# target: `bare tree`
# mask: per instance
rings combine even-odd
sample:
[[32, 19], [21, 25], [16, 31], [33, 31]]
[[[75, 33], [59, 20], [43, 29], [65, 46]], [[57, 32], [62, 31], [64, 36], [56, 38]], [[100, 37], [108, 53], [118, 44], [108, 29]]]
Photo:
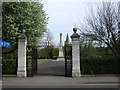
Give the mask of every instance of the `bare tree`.
[[83, 35], [87, 36], [93, 39], [93, 40], [100, 41], [106, 44], [112, 51], [115, 56], [118, 57], [120, 53], [119, 52], [120, 48], [119, 48], [120, 46], [118, 45], [120, 45], [118, 41], [118, 18], [119, 20], [118, 15], [118, 3], [116, 2], [101, 2], [103, 3], [98, 3], [101, 5], [98, 5], [97, 10], [97, 11], [93, 13], [94, 12], [90, 12], [90, 15], [84, 20], [86, 20], [85, 22], [86, 24], [84, 30], [81, 30]]
[[52, 41], [53, 39], [53, 35], [49, 30], [47, 31], [45, 36], [47, 41]]
[[48, 30], [47, 30], [43, 38], [43, 39], [40, 40], [41, 45], [46, 47], [52, 45], [53, 44], [52, 39], [53, 41], [53, 36], [52, 32], [51, 32]]
[[43, 48], [44, 46], [44, 48], [46, 52], [46, 58], [52, 58], [52, 48], [54, 47], [53, 44], [53, 35], [51, 31], [47, 30], [42, 40], [40, 40], [40, 44]]

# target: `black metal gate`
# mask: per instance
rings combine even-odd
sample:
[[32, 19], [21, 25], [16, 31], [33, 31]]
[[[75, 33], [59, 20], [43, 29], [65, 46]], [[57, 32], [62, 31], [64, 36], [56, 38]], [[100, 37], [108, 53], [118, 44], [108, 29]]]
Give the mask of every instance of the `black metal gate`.
[[37, 74], [37, 48], [36, 47], [28, 46], [27, 46], [26, 50], [27, 48], [26, 52], [27, 50], [27, 57], [26, 55], [27, 59], [26, 58], [27, 62], [26, 60], [27, 67], [27, 76], [30, 77], [31, 77]]
[[67, 77], [71, 77], [72, 75], [72, 45], [70, 44], [65, 44], [65, 76]]

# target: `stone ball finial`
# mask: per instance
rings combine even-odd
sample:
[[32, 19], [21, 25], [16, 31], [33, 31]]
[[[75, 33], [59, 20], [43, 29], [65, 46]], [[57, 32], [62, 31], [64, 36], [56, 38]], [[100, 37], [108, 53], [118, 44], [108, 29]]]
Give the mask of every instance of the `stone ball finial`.
[[20, 39], [27, 39], [26, 35], [25, 34], [25, 30], [23, 28], [22, 33], [17, 37]]
[[25, 32], [24, 28], [22, 32], [25, 33]]
[[77, 32], [77, 28], [73, 28], [74, 33], [76, 33]]

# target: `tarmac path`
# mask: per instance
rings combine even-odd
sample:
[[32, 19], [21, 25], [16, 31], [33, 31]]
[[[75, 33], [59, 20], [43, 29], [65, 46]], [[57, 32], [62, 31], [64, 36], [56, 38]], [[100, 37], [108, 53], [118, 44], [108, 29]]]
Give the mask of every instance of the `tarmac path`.
[[37, 74], [40, 75], [44, 75], [57, 76], [64, 76], [65, 74], [65, 62], [63, 61], [51, 61], [43, 64], [39, 64], [38, 67], [38, 69], [37, 72], [38, 70]]

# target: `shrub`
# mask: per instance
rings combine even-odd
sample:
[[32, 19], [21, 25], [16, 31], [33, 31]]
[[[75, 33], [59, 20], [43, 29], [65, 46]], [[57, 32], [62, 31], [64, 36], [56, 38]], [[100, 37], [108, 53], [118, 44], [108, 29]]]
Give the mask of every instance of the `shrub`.
[[3, 67], [2, 65], [2, 70], [3, 74], [16, 74], [17, 72], [17, 60], [15, 59], [3, 59], [2, 61]]
[[57, 48], [49, 48], [47, 51], [47, 48], [42, 48], [38, 50], [38, 58], [43, 59], [45, 59], [49, 57], [55, 59], [57, 59], [59, 53], [59, 49]]
[[81, 59], [81, 70], [82, 74], [118, 74], [118, 61], [115, 59]]

